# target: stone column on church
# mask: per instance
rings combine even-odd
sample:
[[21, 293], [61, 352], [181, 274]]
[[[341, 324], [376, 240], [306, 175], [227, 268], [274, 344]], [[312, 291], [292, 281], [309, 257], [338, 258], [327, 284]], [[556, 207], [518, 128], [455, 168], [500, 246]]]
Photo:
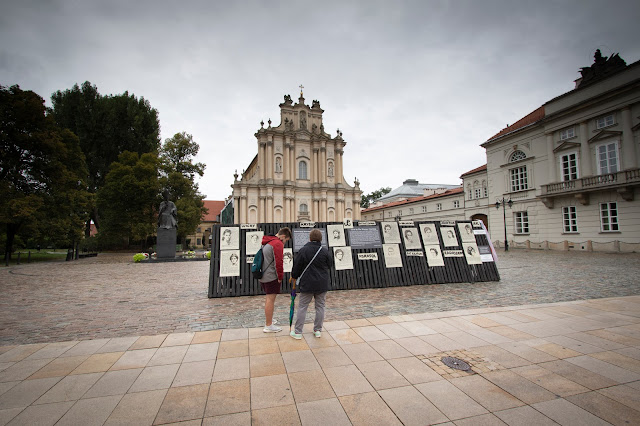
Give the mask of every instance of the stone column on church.
[[323, 140], [320, 150], [320, 158], [319, 179], [321, 183], [326, 183], [327, 181], [326, 163], [327, 161], [326, 148], [325, 143]]
[[267, 194], [266, 203], [267, 204], [266, 211], [266, 218], [268, 223], [272, 223], [273, 221], [273, 208], [274, 210], [273, 201], [273, 197], [272, 193], [268, 195]]
[[274, 178], [273, 167], [273, 142], [274, 141], [270, 140], [266, 143], [267, 147], [266, 152], [267, 152], [265, 160], [266, 164], [266, 179], [269, 180], [273, 180]]
[[314, 195], [313, 201], [312, 216], [311, 220], [316, 222], [320, 221], [319, 216], [319, 201]]
[[632, 127], [632, 121], [630, 107], [626, 105], [622, 110], [622, 126], [623, 130], [622, 137], [622, 170], [638, 168], [636, 153], [635, 152], [636, 150], [633, 138]]
[[336, 170], [337, 170], [336, 174], [337, 180], [336, 178], [336, 183], [343, 183], [343, 152], [342, 148], [335, 150], [336, 154]]
[[258, 162], [259, 170], [259, 179], [264, 181], [265, 177], [265, 159], [266, 155], [265, 151], [266, 143], [264, 142], [259, 142]]
[[588, 122], [584, 121], [579, 124], [580, 159], [579, 167], [580, 167], [579, 177], [592, 176], [592, 159], [590, 153], [590, 146], [588, 140], [588, 130], [587, 123]]
[[321, 222], [326, 222], [327, 220], [327, 213], [328, 209], [327, 204], [327, 191], [325, 190], [321, 192], [320, 213]]
[[318, 157], [319, 149], [317, 148], [313, 148], [313, 158], [312, 162], [313, 166], [313, 178], [312, 183], [318, 183], [319, 181], [319, 176], [318, 172], [319, 168], [319, 161]]
[[291, 180], [295, 182], [297, 179], [296, 167], [297, 167], [295, 154], [295, 144], [292, 144], [290, 152], [290, 157], [291, 161], [290, 162], [290, 172]]
[[[554, 150], [553, 133], [546, 134], [547, 147], [547, 151], [548, 161], [547, 159], [548, 167], [548, 183], [552, 183], [557, 182], [557, 174], [556, 172], [557, 168]], [[507, 192], [509, 189], [507, 185]], [[506, 178], [509, 179], [509, 177]]]
[[261, 190], [261, 194], [259, 197], [259, 223], [265, 223], [265, 213], [266, 205], [265, 207], [266, 196], [262, 195], [262, 191]]
[[240, 223], [246, 223], [247, 221], [247, 196], [245, 195], [241, 195], [240, 198]]
[[239, 214], [240, 210], [239, 208], [240, 206], [239, 197], [234, 197], [233, 208], [234, 206], [234, 224], [238, 224], [240, 223], [240, 219]]
[[283, 142], [283, 166], [284, 180], [286, 181], [290, 180], [290, 169], [289, 165], [290, 161], [290, 153], [289, 153], [291, 145], [290, 145], [288, 137], [285, 138]]

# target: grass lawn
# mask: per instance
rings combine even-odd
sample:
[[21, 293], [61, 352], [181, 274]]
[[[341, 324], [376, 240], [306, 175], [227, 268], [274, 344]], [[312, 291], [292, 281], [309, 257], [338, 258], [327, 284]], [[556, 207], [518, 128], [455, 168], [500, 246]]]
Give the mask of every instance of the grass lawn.
[[[31, 255], [30, 262], [38, 262], [56, 260], [66, 260], [67, 250], [65, 249], [61, 249], [54, 251], [51, 249], [41, 249], [41, 251], [33, 250], [31, 251]], [[20, 263], [23, 264], [28, 263], [29, 255], [29, 250], [22, 250], [13, 253], [9, 265], [17, 265], [18, 254], [20, 251]], [[5, 266], [6, 264], [3, 258], [0, 266]]]

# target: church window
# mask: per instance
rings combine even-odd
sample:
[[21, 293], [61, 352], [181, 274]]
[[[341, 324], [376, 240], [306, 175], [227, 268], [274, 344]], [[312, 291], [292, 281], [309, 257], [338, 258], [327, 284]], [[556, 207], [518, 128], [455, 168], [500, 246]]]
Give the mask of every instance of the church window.
[[304, 180], [308, 179], [307, 174], [307, 163], [304, 161], [300, 161], [299, 163], [298, 178], [300, 179], [304, 179]]
[[517, 150], [516, 151], [512, 153], [510, 157], [509, 162], [514, 162], [525, 159], [526, 158], [526, 154], [523, 151]]
[[610, 142], [597, 146], [597, 156], [598, 172], [601, 176], [603, 174], [616, 173], [618, 170], [618, 150], [617, 143], [616, 141]]
[[510, 176], [510, 190], [514, 192], [516, 191], [520, 191], [528, 189], [528, 181], [527, 170], [526, 166], [522, 166], [509, 170]]
[[301, 204], [300, 205], [300, 212], [303, 213], [304, 213], [308, 212], [308, 208], [307, 204], [303, 203]]

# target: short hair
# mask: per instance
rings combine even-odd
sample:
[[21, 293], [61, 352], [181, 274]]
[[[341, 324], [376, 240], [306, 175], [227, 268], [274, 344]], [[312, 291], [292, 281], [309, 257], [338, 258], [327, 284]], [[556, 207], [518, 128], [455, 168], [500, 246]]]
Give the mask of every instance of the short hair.
[[233, 252], [230, 256], [230, 260], [232, 260], [235, 256], [236, 260], [238, 260], [238, 256], [234, 253]]
[[337, 256], [338, 254], [339, 253], [343, 255], [344, 257], [344, 253], [342, 249], [337, 249], [334, 254], [335, 255]]
[[322, 240], [322, 234], [320, 230], [318, 229], [312, 229], [309, 235], [310, 242], [311, 241], [321, 242]]
[[409, 234], [413, 235], [413, 232], [410, 230], [406, 230], [405, 232], [405, 236], [409, 235]]
[[387, 224], [384, 226], [384, 229], [389, 229], [389, 230], [391, 229], [391, 225]]
[[286, 227], [282, 228], [278, 231], [278, 234], [284, 236], [288, 239], [290, 239], [292, 238], [292, 234], [290, 228]]
[[227, 229], [229, 228], [225, 229], [223, 232], [223, 235], [228, 233], [230, 235], [232, 233], [231, 229]]

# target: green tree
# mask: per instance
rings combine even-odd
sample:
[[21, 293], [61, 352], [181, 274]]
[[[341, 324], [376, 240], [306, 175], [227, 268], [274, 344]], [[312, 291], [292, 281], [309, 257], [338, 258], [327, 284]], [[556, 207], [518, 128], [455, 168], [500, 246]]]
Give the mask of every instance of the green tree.
[[126, 247], [132, 242], [146, 241], [147, 237], [154, 234], [156, 227], [156, 206], [160, 189], [158, 177], [159, 161], [158, 156], [154, 153], [146, 153], [139, 155], [135, 152], [125, 151], [118, 156], [117, 161], [113, 162], [106, 176], [104, 185], [97, 192], [97, 205], [101, 212], [103, 224], [99, 234], [100, 239], [106, 244], [122, 245]]
[[[123, 151], [135, 152], [139, 155], [150, 152], [157, 153], [160, 145], [158, 112], [143, 98], [139, 98], [126, 92], [120, 95], [102, 96], [96, 86], [87, 81], [80, 87], [76, 84], [70, 89], [53, 93], [51, 98], [53, 107], [49, 113], [60, 127], [67, 128], [78, 136], [81, 148], [87, 158], [89, 191], [94, 194], [103, 186], [111, 165]], [[101, 225], [101, 215], [95, 204], [90, 216], [98, 229]], [[88, 236], [90, 221], [87, 220], [85, 232]]]
[[192, 162], [199, 150], [199, 146], [193, 139], [192, 135], [182, 132], [176, 134], [171, 138], [166, 139], [161, 150], [162, 173], [161, 186], [170, 190], [171, 198], [175, 203], [178, 213], [178, 221], [177, 236], [183, 241], [187, 235], [193, 234], [207, 212], [203, 202], [205, 196], [199, 192], [199, 188], [195, 180], [196, 175], [202, 177], [204, 173], [205, 164]]
[[369, 194], [362, 196], [361, 203], [361, 207], [364, 208], [368, 208], [370, 205], [370, 203], [388, 193], [391, 191], [391, 187], [383, 187], [378, 190], [374, 191]]
[[48, 240], [58, 244], [69, 245], [80, 236], [82, 224], [88, 216], [90, 197], [86, 190], [86, 164], [77, 137], [68, 130], [61, 130], [45, 112], [44, 100], [32, 91], [23, 91], [16, 85], [8, 88], [0, 85], [0, 222], [4, 233], [6, 258], [10, 258], [15, 238], [20, 235], [34, 239], [42, 239], [45, 234]]

